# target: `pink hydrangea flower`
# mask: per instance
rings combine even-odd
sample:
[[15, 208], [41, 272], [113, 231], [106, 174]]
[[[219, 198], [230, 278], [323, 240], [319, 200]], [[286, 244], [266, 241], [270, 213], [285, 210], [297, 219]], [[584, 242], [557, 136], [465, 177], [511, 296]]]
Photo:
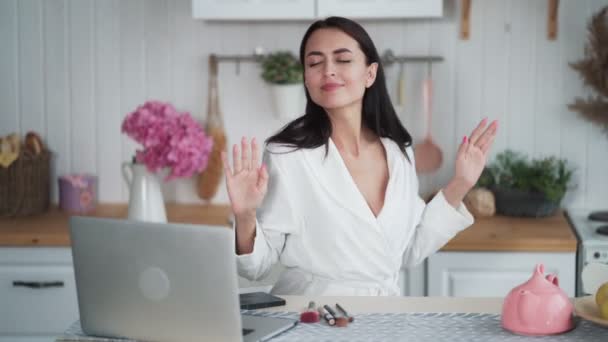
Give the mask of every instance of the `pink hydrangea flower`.
[[188, 112], [179, 113], [170, 103], [165, 103], [158, 101], [148, 101], [126, 116], [123, 121], [121, 131], [142, 145], [144, 149], [136, 150], [136, 161], [145, 164], [149, 171], [155, 172], [163, 168], [171, 169], [166, 180], [191, 176], [196, 172], [202, 172], [207, 166], [213, 143], [212, 138], [206, 135], [203, 129], [191, 116]]

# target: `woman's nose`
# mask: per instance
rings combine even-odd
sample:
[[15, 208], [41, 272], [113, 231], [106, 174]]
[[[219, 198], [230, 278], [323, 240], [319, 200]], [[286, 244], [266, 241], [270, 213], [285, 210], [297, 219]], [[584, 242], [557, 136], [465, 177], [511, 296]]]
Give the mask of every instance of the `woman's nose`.
[[332, 63], [325, 63], [324, 74], [327, 76], [335, 76], [335, 71], [334, 64]]

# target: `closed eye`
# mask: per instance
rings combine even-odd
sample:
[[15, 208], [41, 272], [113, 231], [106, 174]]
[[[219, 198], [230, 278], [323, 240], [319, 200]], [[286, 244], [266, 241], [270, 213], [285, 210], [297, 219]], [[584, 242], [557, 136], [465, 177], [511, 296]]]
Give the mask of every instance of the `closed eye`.
[[[312, 62], [314, 63], [310, 63], [309, 62], [308, 67], [313, 67], [322, 63], [323, 62]], [[351, 63], [351, 60], [339, 60], [336, 62], [344, 64], [345, 63]]]

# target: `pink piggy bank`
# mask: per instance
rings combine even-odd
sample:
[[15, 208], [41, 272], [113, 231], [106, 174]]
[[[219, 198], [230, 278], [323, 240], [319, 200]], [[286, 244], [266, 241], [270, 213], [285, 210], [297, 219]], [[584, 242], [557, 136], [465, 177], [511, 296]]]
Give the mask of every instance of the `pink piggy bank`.
[[543, 264], [538, 264], [531, 278], [526, 282], [512, 289], [504, 301], [502, 311], [502, 327], [517, 334], [530, 335], [546, 335], [563, 333], [574, 328], [574, 324], [572, 319], [573, 305], [566, 294], [558, 285], [558, 279], [553, 273], [544, 278], [544, 268]]

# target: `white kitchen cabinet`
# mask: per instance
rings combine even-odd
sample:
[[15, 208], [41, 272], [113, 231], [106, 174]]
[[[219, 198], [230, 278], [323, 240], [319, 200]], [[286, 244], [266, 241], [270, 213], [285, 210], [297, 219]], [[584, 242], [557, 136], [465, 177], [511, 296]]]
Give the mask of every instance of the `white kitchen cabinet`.
[[406, 18], [441, 17], [443, 14], [443, 0], [317, 0], [317, 17], [321, 18], [334, 15], [357, 19], [371, 19], [376, 18], [380, 19], [399, 18]]
[[545, 275], [552, 273], [557, 275], [560, 287], [572, 298], [575, 294], [575, 280], [576, 258], [574, 252], [567, 253], [529, 252], [438, 252], [428, 258], [428, 274], [427, 283], [429, 296], [480, 297], [504, 297], [514, 287], [528, 280], [532, 275], [536, 264], [540, 263], [544, 264]]
[[60, 334], [78, 318], [78, 309], [71, 253], [71, 248], [40, 248], [0, 248], [0, 342], [10, 341], [31, 342], [54, 341], [56, 336]]
[[238, 1], [232, 0], [193, 0], [192, 5], [193, 16], [195, 19], [216, 20], [288, 20], [311, 19], [315, 18], [315, 0], [242, 0]]
[[319, 18], [323, 18], [334, 15], [357, 19], [387, 19], [408, 18], [439, 17], [443, 16], [443, 0], [238, 0], [192, 0], [192, 11], [194, 19], [215, 20], [313, 20]]
[[420, 297], [425, 296], [426, 292], [426, 262], [425, 262], [413, 267], [406, 268], [402, 268], [400, 272], [399, 281], [399, 286], [401, 290], [401, 296], [409, 296]]

